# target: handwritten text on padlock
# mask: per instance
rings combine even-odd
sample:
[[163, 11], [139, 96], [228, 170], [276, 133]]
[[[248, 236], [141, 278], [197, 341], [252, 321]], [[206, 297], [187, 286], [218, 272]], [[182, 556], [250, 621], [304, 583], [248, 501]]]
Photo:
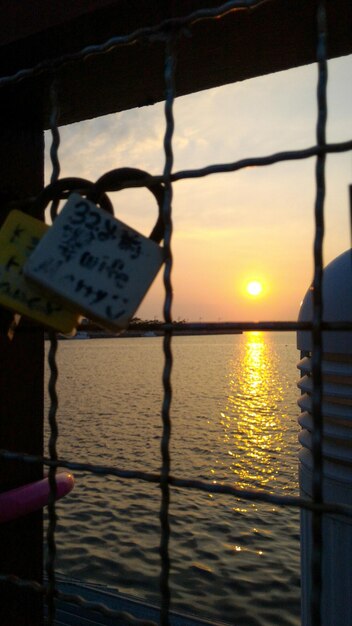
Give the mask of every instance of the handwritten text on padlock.
[[27, 277], [51, 291], [91, 319], [115, 331], [126, 327], [160, 268], [163, 261], [163, 251], [157, 244], [129, 227], [75, 192], [71, 196], [51, 228], [43, 238], [26, 264], [24, 270]]
[[48, 226], [36, 219], [17, 210], [13, 210], [6, 219], [0, 231], [0, 303], [4, 306], [62, 332], [67, 334], [73, 332], [78, 322], [78, 315], [66, 310], [60, 302], [42, 289], [28, 282], [23, 273], [23, 265], [38, 244], [42, 236], [47, 232]]

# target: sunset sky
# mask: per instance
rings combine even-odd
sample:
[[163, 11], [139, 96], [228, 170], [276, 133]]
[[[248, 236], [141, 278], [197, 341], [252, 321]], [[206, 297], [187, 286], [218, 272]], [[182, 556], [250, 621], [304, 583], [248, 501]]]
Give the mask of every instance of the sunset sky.
[[[174, 288], [173, 318], [194, 321], [296, 320], [300, 302], [312, 279], [312, 252], [315, 187], [315, 158], [297, 162], [289, 162], [227, 174], [215, 174], [202, 179], [177, 182], [174, 186], [173, 216], [174, 226], [173, 244], [174, 266], [172, 279]], [[315, 144], [317, 67], [309, 66], [245, 81], [179, 98], [175, 102], [174, 171], [202, 167], [210, 164], [230, 162], [249, 157], [262, 156], [284, 150], [305, 148]], [[116, 167], [137, 167], [154, 174], [162, 173], [164, 161], [163, 140], [165, 124], [163, 103], [136, 109], [61, 128], [61, 176], [81, 176], [94, 181], [105, 172]], [[326, 235], [323, 261], [328, 262], [350, 246], [348, 200], [348, 185], [352, 183], [352, 156], [351, 152], [327, 157]], [[328, 142], [343, 141], [352, 138], [352, 56], [329, 61], [328, 116]], [[149, 191], [138, 189], [111, 194], [117, 217], [147, 235], [156, 220], [156, 204]], [[144, 319], [162, 318], [163, 292], [161, 272], [136, 314]], [[249, 281], [260, 281], [262, 292], [254, 297], [245, 290]], [[50, 164], [47, 158], [47, 182], [50, 176]]]

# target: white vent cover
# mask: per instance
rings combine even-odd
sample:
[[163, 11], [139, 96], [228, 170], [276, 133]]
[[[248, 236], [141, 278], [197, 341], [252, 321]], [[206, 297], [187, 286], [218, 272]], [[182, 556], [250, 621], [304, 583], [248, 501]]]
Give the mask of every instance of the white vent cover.
[[[323, 379], [321, 416], [323, 427], [323, 492], [325, 501], [352, 506], [352, 331], [323, 331], [323, 350], [322, 373]], [[352, 626], [352, 606], [350, 599], [352, 584], [352, 519], [326, 513], [323, 518], [323, 547], [322, 626]], [[303, 497], [312, 497], [312, 433], [313, 429], [312, 408], [312, 348], [311, 331], [298, 331], [297, 336], [297, 345], [302, 357], [298, 365], [301, 375], [298, 385], [301, 395], [298, 401], [301, 412], [298, 421], [302, 429], [299, 435], [299, 440], [302, 446], [299, 455], [300, 490]], [[323, 321], [352, 321], [352, 251], [348, 250], [333, 261], [325, 268], [323, 276]], [[311, 514], [303, 510], [301, 516], [302, 626], [310, 626], [311, 566], [312, 545]], [[300, 308], [299, 321], [312, 321], [312, 293], [309, 289]]]

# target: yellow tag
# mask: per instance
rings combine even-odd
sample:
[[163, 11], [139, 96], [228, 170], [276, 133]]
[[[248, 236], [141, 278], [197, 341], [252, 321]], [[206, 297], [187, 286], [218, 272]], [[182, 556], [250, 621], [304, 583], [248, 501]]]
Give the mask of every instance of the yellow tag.
[[42, 237], [47, 231], [49, 227], [42, 222], [15, 209], [9, 214], [0, 231], [0, 304], [15, 311], [66, 334], [70, 334], [74, 331], [80, 316], [63, 308], [62, 304], [48, 294], [44, 290], [34, 286], [26, 280], [22, 268]]

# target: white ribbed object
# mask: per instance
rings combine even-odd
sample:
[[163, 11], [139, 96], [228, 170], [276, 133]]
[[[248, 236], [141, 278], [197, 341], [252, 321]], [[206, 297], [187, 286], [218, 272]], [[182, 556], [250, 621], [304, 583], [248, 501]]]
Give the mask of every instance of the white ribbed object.
[[[324, 477], [323, 488], [324, 500], [352, 506], [352, 333], [348, 331], [325, 331], [323, 335], [323, 354], [322, 371], [323, 377], [322, 402]], [[352, 626], [352, 520], [336, 515], [325, 514], [323, 521], [323, 563], [322, 626]], [[312, 367], [311, 356], [312, 344], [310, 331], [298, 331], [297, 336], [297, 346], [303, 356], [298, 365], [301, 375], [298, 385], [302, 394], [298, 402], [301, 412], [298, 421], [302, 429], [299, 435], [299, 440], [302, 446], [299, 456], [300, 489], [301, 496], [312, 496], [312, 433], [313, 425], [311, 411], [312, 378], [311, 373]], [[328, 321], [352, 321], [352, 255], [349, 249], [325, 268], [323, 279], [323, 320]], [[311, 513], [301, 511], [301, 554], [302, 626], [310, 626], [311, 556]], [[312, 293], [309, 289], [300, 308], [299, 321], [312, 321]]]

